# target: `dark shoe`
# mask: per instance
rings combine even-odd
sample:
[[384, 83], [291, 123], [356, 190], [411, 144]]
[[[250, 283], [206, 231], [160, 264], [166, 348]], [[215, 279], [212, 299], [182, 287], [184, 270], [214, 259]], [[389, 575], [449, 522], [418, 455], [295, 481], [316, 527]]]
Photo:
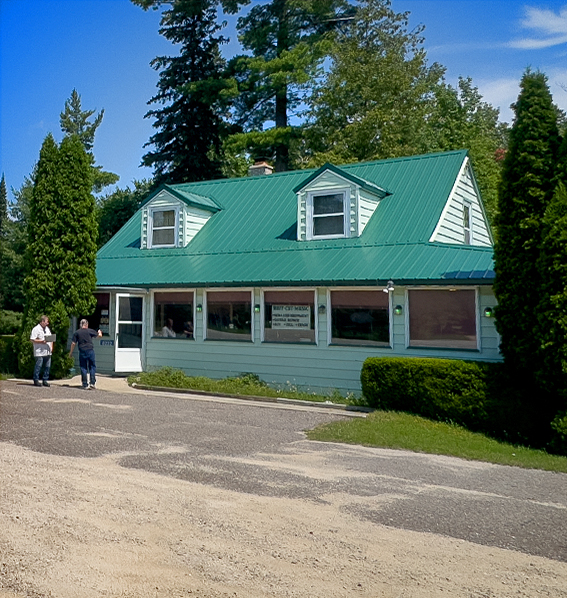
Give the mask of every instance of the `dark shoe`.
[[82, 386], [81, 388], [84, 390], [89, 390], [89, 387], [87, 386]]
[[50, 387], [50, 385], [47, 381], [43, 381], [43, 383], [42, 383], [44, 387]]
[[41, 386], [41, 382], [40, 384], [39, 380], [34, 380], [34, 386], [39, 387]]
[[96, 388], [95, 384], [91, 384], [90, 387], [91, 390], [96, 390]]

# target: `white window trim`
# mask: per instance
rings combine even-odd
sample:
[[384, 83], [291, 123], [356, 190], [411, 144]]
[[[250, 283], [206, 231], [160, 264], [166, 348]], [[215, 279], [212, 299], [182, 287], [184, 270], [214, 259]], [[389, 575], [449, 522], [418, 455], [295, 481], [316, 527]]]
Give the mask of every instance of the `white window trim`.
[[[331, 294], [332, 291], [382, 291], [381, 287], [359, 286], [352, 287], [333, 287], [327, 288], [326, 295], [327, 340], [327, 344], [328, 346], [332, 345], [332, 326], [331, 309], [332, 311]], [[394, 323], [393, 318], [393, 292], [388, 292], [388, 305], [389, 331], [389, 344], [365, 345], [360, 346], [381, 349], [392, 349], [394, 345], [394, 332], [393, 327]], [[350, 345], [341, 345], [337, 344], [332, 346], [345, 347]]]
[[196, 289], [190, 288], [178, 288], [165, 288], [153, 289], [151, 292], [150, 311], [151, 309], [150, 318], [150, 338], [160, 338], [158, 337], [154, 337], [153, 333], [155, 330], [155, 293], [193, 293], [193, 318], [194, 336], [193, 340], [195, 340], [196, 318], [197, 311], [196, 310]]
[[[473, 207], [472, 202], [464, 200], [462, 210], [462, 216], [464, 231], [464, 244], [469, 245], [473, 245], [473, 225], [472, 227], [473, 219], [472, 209]], [[466, 207], [468, 210], [468, 221], [466, 227], [465, 218], [465, 213]], [[467, 232], [469, 235], [469, 241], [466, 241], [466, 236]]]
[[[293, 291], [313, 291], [314, 295], [313, 303], [314, 311], [314, 331], [315, 345], [318, 345], [318, 319], [319, 315], [318, 308], [318, 295], [317, 290], [312, 287], [264, 287], [260, 289], [260, 342], [265, 342], [265, 291], [271, 292], [274, 291], [280, 292]], [[280, 343], [283, 344], [296, 344], [294, 343]], [[303, 343], [306, 345], [311, 345], [308, 343]]]
[[[148, 248], [168, 248], [177, 247], [179, 242], [179, 229], [180, 207], [179, 205], [163, 205], [159, 206], [151, 207], [148, 210], [148, 227], [147, 242]], [[163, 244], [153, 245], [154, 220], [154, 213], [158, 212], [171, 211], [173, 210], [175, 214], [174, 233], [174, 244]], [[171, 227], [160, 227], [156, 230], [163, 230], [173, 228]]]
[[236, 287], [234, 288], [211, 288], [203, 290], [202, 317], [203, 339], [212, 342], [233, 342], [230, 340], [224, 340], [218, 341], [218, 339], [207, 339], [207, 328], [208, 324], [207, 311], [208, 302], [207, 297], [209, 292], [249, 292], [251, 296], [251, 341], [236, 341], [240, 343], [247, 342], [254, 344], [255, 336], [254, 292], [254, 288], [246, 287], [248, 288], [240, 288]]
[[[351, 190], [349, 186], [344, 188], [337, 188], [323, 189], [315, 191], [311, 191], [307, 193], [306, 202], [306, 240], [312, 240], [346, 238], [350, 238], [350, 200]], [[313, 221], [314, 217], [313, 210], [313, 203], [314, 197], [323, 196], [334, 194], [343, 194], [343, 204], [344, 234], [339, 234], [314, 236], [313, 231]], [[332, 213], [327, 216], [332, 216]]]
[[414, 290], [449, 290], [455, 288], [456, 291], [463, 290], [474, 290], [475, 294], [475, 315], [476, 321], [475, 325], [476, 331], [476, 349], [464, 349], [448, 347], [436, 347], [432, 350], [454, 352], [459, 351], [469, 352], [474, 351], [481, 351], [481, 320], [479, 311], [480, 291], [479, 286], [458, 286], [454, 287], [448, 286], [437, 285], [433, 286], [410, 286], [405, 288], [405, 348], [410, 350], [421, 349], [421, 347], [415, 346], [410, 346], [410, 339], [409, 318], [410, 314], [409, 301], [409, 291]]

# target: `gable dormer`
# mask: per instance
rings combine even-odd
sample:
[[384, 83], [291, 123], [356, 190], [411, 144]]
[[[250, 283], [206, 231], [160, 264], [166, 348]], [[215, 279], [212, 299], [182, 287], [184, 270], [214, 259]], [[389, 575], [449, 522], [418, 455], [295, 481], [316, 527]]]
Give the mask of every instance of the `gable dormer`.
[[480, 194], [469, 158], [465, 156], [459, 173], [433, 233], [430, 238], [430, 242], [436, 242], [465, 245], [480, 246], [491, 246], [493, 242], [490, 227], [485, 212]]
[[222, 208], [211, 198], [200, 196], [185, 190], [185, 185], [163, 185], [145, 201], [142, 207], [141, 249], [152, 249], [185, 247], [203, 227], [212, 215]]
[[328, 163], [319, 169], [294, 189], [297, 196], [298, 212], [297, 239], [301, 241], [357, 237], [361, 235], [366, 225], [380, 202], [389, 192], [374, 184], [346, 172]]

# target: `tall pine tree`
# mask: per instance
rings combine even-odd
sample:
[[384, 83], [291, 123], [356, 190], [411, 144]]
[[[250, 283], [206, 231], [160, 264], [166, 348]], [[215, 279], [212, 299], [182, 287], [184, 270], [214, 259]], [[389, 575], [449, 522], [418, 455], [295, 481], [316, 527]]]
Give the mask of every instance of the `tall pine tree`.
[[[5, 235], [4, 239], [5, 243], [1, 266], [2, 270], [2, 307], [7, 310], [22, 312], [24, 306], [23, 281], [25, 273], [24, 268], [24, 258], [27, 242], [27, 224], [29, 213], [28, 206], [33, 190], [33, 181], [27, 176], [19, 189], [12, 189], [15, 201], [10, 207], [9, 211], [10, 217], [6, 223]], [[32, 177], [35, 176], [35, 168]]]
[[227, 74], [233, 77], [238, 91], [232, 107], [232, 115], [235, 123], [244, 130], [246, 134], [238, 134], [228, 141], [227, 147], [237, 152], [245, 150], [274, 159], [275, 171], [284, 171], [290, 168], [290, 150], [300, 133], [291, 125], [291, 121], [307, 98], [327, 52], [331, 35], [342, 23], [351, 18], [356, 9], [346, 0], [273, 0], [254, 6], [247, 15], [239, 18], [237, 26], [241, 43], [248, 54], [235, 57], [230, 63]]
[[97, 114], [93, 122], [89, 120], [95, 113], [95, 110], [82, 110], [81, 102], [81, 98], [76, 89], [73, 89], [70, 98], [66, 100], [64, 110], [60, 115], [60, 125], [62, 130], [66, 136], [77, 135], [84, 147], [91, 161], [91, 165], [93, 170], [93, 192], [98, 193], [104, 188], [115, 183], [119, 180], [119, 176], [114, 173], [103, 171], [101, 166], [95, 166], [95, 160], [93, 152], [94, 139], [97, 128], [100, 126], [104, 115], [104, 109]]
[[514, 107], [515, 117], [510, 133], [508, 152], [504, 160], [498, 203], [499, 212], [496, 219], [497, 237], [495, 249], [495, 267], [496, 275], [494, 290], [498, 301], [496, 325], [501, 337], [501, 349], [506, 365], [517, 383], [517, 390], [525, 399], [526, 407], [533, 415], [535, 440], [542, 441], [553, 414], [548, 393], [537, 384], [539, 367], [539, 352], [541, 341], [538, 310], [542, 300], [543, 282], [549, 274], [539, 268], [546, 210], [551, 203], [557, 182], [555, 177], [560, 143], [557, 116], [544, 74], [528, 70], [522, 78], [520, 95]]
[[55, 343], [52, 365], [52, 372], [55, 378], [66, 374], [70, 364], [66, 352], [65, 342], [71, 316], [92, 311], [95, 301], [93, 294], [96, 286], [95, 265], [98, 233], [94, 199], [91, 193], [92, 185], [91, 161], [78, 136], [65, 137], [59, 147], [50, 133], [44, 141], [35, 173], [33, 191], [30, 198], [27, 230], [28, 240], [25, 261], [24, 295], [26, 300], [19, 346], [20, 373], [29, 376], [33, 367], [33, 358], [29, 340], [31, 329], [36, 325], [41, 314], [49, 315], [51, 323], [51, 330], [57, 334], [59, 342]]
[[[538, 309], [537, 329], [534, 334], [541, 340], [537, 356], [538, 361], [537, 382], [547, 394], [549, 415], [566, 414], [567, 368], [567, 315], [566, 311], [567, 299], [567, 241], [566, 142], [566, 127], [564, 126], [563, 139], [557, 164], [557, 184], [551, 201], [545, 211], [543, 222], [543, 234], [538, 266], [542, 278], [540, 302]], [[564, 437], [564, 452], [566, 447]]]
[[[160, 34], [175, 44], [181, 44], [178, 56], [155, 58], [151, 64], [160, 74], [157, 94], [147, 103], [163, 105], [148, 112], [145, 117], [155, 119], [153, 126], [157, 131], [145, 146], [154, 146], [152, 150], [143, 156], [142, 164], [154, 168], [155, 184], [174, 182], [179, 183], [220, 177], [220, 167], [215, 157], [220, 151], [220, 140], [224, 130], [221, 98], [228, 85], [222, 75], [224, 65], [219, 48], [224, 39], [217, 34], [221, 27], [217, 23], [216, 2], [212, 0], [176, 0], [162, 14]], [[160, 3], [136, 1], [145, 8]]]
[[6, 224], [8, 220], [8, 203], [7, 190], [4, 173], [0, 181], [0, 237], [4, 236], [6, 229]]
[[6, 242], [8, 222], [8, 206], [7, 191], [4, 174], [3, 173], [0, 182], [0, 308], [2, 308], [4, 304], [4, 293], [5, 283], [4, 276], [7, 248]]

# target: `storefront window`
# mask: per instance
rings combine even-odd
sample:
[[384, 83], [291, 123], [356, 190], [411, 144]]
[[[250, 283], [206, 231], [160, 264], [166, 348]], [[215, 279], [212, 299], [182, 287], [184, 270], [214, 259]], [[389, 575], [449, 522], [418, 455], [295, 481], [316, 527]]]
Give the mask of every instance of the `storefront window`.
[[94, 312], [89, 315], [80, 315], [77, 320], [78, 324], [83, 319], [87, 319], [89, 323], [89, 328], [96, 330], [100, 329], [104, 336], [109, 336], [110, 332], [109, 310], [110, 302], [110, 293], [94, 293], [97, 303]]
[[362, 345], [388, 345], [390, 340], [389, 329], [389, 302], [388, 295], [379, 290], [374, 291], [331, 291], [332, 335], [332, 343], [337, 344]]
[[207, 292], [207, 328], [206, 339], [248, 341], [252, 340], [251, 317], [251, 293], [246, 291]]
[[156, 292], [154, 295], [154, 336], [160, 337], [194, 339], [193, 331], [194, 329], [193, 322], [193, 292]]
[[264, 340], [270, 342], [309, 343], [315, 343], [314, 291], [265, 291], [264, 296], [264, 304], [265, 308], [264, 315], [265, 322], [264, 333]]
[[453, 290], [438, 290], [416, 289], [409, 291], [409, 318], [410, 346], [468, 349], [477, 349], [475, 291], [471, 289]]

